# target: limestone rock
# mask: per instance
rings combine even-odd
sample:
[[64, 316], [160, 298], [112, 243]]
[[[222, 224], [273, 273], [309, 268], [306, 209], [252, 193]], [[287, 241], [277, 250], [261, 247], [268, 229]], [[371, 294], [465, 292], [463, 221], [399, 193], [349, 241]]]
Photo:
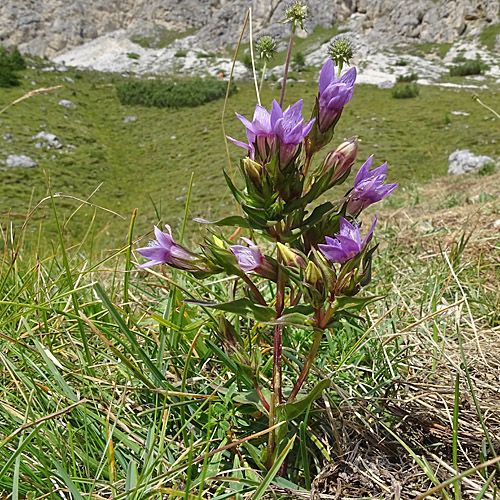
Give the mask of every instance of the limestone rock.
[[33, 168], [38, 166], [36, 161], [29, 157], [25, 155], [9, 155], [5, 161], [6, 167], [10, 167]]
[[62, 99], [64, 100], [60, 100], [58, 104], [69, 109], [75, 109], [77, 106], [75, 104], [68, 100]]
[[490, 157], [486, 156], [476, 155], [469, 150], [458, 150], [458, 149], [449, 155], [449, 162], [448, 173], [454, 175], [458, 175], [473, 171], [477, 171], [487, 164], [494, 163], [494, 160]]
[[[40, 56], [53, 57], [115, 30], [127, 30], [131, 37], [154, 38], [162, 30], [178, 31], [197, 30], [197, 34], [178, 41], [180, 46], [204, 48], [210, 51], [222, 46], [234, 45], [238, 38], [248, 7], [252, 7], [254, 35], [258, 36], [264, 33], [282, 38], [289, 33], [289, 26], [280, 23], [290, 0], [43, 0], [22, 1], [16, 0], [3, 0], [0, 4], [0, 39], [5, 46], [19, 46], [20, 50]], [[453, 41], [471, 26], [484, 26], [498, 21], [499, 4], [497, 0], [308, 0], [309, 14], [305, 27], [309, 33], [317, 26], [330, 27], [336, 22], [353, 21], [358, 33], [371, 34], [373, 40], [385, 45], [410, 41], [443, 43]], [[306, 36], [299, 29], [296, 36]]]
[[57, 136], [51, 133], [43, 131], [41, 131], [33, 138], [38, 139], [40, 139], [46, 143], [46, 145], [50, 148], [60, 149], [63, 145], [61, 141], [57, 138]]

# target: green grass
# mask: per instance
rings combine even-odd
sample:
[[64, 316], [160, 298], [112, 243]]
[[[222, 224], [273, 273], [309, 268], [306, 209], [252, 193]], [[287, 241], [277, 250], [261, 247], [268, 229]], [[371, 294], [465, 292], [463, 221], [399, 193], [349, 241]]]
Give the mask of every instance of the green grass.
[[480, 33], [479, 38], [480, 40], [488, 49], [493, 50], [495, 46], [496, 42], [497, 35], [500, 35], [500, 23], [495, 23], [497, 24], [492, 24], [487, 27]]
[[[180, 227], [189, 175], [196, 173], [190, 215], [212, 219], [227, 214], [232, 210], [222, 172], [228, 166], [220, 123], [221, 102], [213, 102], [194, 109], [168, 110], [120, 105], [114, 86], [123, 81], [122, 77], [88, 72], [50, 73], [28, 69], [21, 88], [0, 91], [0, 107], [4, 106], [33, 88], [28, 82], [37, 81], [36, 88], [62, 84], [63, 88], [22, 101], [2, 114], [2, 132], [15, 135], [11, 143], [0, 139], [3, 154], [26, 154], [38, 160], [39, 169], [2, 169], [0, 214], [13, 213], [16, 226], [22, 224], [22, 214], [47, 194], [46, 176], [50, 177], [53, 192], [85, 199], [99, 188], [90, 201], [128, 217], [138, 207], [137, 226], [139, 232], [148, 232], [158, 216], [175, 227]], [[353, 135], [358, 135], [361, 140], [357, 166], [373, 152], [379, 165], [387, 160], [390, 166], [388, 180], [406, 186], [427, 181], [446, 174], [448, 155], [458, 148], [469, 148], [477, 153], [497, 157], [499, 153], [496, 123], [485, 119], [485, 112], [472, 100], [470, 91], [425, 86], [417, 98], [403, 101], [392, 99], [390, 90], [382, 90], [372, 86], [359, 85], [339, 124], [332, 146]], [[239, 91], [229, 98], [226, 116], [226, 132], [240, 140], [244, 139], [244, 129], [234, 115], [236, 111], [246, 116], [252, 116], [255, 103], [253, 84], [238, 83]], [[104, 249], [122, 245], [127, 231], [125, 221], [98, 209], [94, 228], [96, 244]], [[316, 72], [308, 68], [299, 74], [307, 83], [293, 83], [287, 90], [285, 104], [304, 97], [304, 116], [311, 108], [317, 91]], [[64, 145], [73, 144], [76, 149], [49, 150], [37, 149], [33, 138], [42, 129], [57, 135]], [[93, 216], [94, 208], [85, 206], [76, 213], [66, 235], [69, 241], [77, 241], [85, 230], [88, 217]], [[35, 219], [43, 223], [49, 242], [55, 229], [47, 216], [46, 202], [37, 212]], [[62, 198], [56, 200], [66, 219], [80, 205], [73, 200]], [[265, 84], [261, 101], [267, 106], [278, 94], [278, 89]], [[498, 97], [494, 91], [480, 90], [481, 99], [498, 109]], [[448, 125], [442, 117], [456, 109], [470, 113], [469, 117], [454, 117]], [[77, 105], [76, 109], [67, 109], [56, 104], [62, 99], [69, 99]], [[229, 145], [233, 165], [237, 162], [242, 149]], [[136, 122], [123, 123], [126, 116], [136, 116]], [[71, 76], [76, 83], [64, 82], [64, 76]]]
[[154, 36], [142, 37], [137, 35], [132, 37], [131, 41], [139, 45], [144, 48], [159, 49], [167, 47], [177, 39], [181, 39], [194, 34], [196, 32], [196, 28], [191, 28], [182, 32], [165, 29], [158, 29]]

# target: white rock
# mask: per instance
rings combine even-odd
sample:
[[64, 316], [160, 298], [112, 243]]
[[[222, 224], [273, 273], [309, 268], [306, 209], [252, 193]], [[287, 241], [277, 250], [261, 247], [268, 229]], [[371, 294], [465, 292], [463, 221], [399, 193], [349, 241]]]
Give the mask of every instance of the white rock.
[[47, 145], [56, 149], [58, 149], [62, 148], [62, 143], [57, 137], [57, 136], [51, 133], [45, 131], [41, 131], [33, 138], [44, 140]]
[[136, 116], [129, 116], [124, 118], [124, 123], [126, 123], [133, 122], [137, 120]]
[[38, 166], [35, 160], [25, 155], [9, 155], [5, 162], [7, 167], [13, 167], [32, 168]]
[[75, 109], [77, 106], [69, 100], [63, 99], [64, 100], [60, 100], [58, 104], [61, 106], [71, 109]]
[[449, 155], [449, 162], [448, 173], [454, 175], [458, 175], [466, 173], [466, 172], [475, 171], [490, 163], [494, 163], [494, 161], [491, 157], [485, 156], [480, 156], [476, 155], [469, 150], [458, 150], [458, 149]]

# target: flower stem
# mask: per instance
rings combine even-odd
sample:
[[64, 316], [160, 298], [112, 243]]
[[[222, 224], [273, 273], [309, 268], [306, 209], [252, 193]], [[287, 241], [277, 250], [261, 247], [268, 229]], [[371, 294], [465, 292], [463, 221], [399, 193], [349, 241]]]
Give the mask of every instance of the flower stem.
[[270, 409], [270, 406], [266, 399], [265, 398], [262, 392], [259, 384], [257, 378], [255, 378], [254, 381], [254, 385], [257, 393], [263, 405], [269, 413]]
[[[282, 391], [282, 337], [283, 325], [276, 325], [274, 331], [273, 360], [273, 382], [272, 386], [275, 397], [278, 404], [282, 404], [283, 400]], [[279, 269], [278, 274], [276, 298], [276, 320], [281, 316], [284, 307], [285, 277], [281, 269]]]
[[315, 332], [315, 333], [312, 345], [303, 367], [287, 401], [287, 403], [293, 402], [308, 375], [309, 372], [320, 345], [323, 334], [323, 330], [319, 330]]
[[312, 154], [306, 156], [304, 168], [303, 173], [304, 177], [307, 175], [308, 171], [312, 158]]
[[267, 68], [267, 61], [265, 61], [264, 64], [262, 71], [261, 79], [259, 87], [259, 92], [262, 92], [262, 89], [264, 81]]
[[249, 287], [255, 295], [257, 298], [260, 305], [267, 306], [267, 303], [255, 284], [253, 283], [249, 277], [244, 274], [242, 277], [244, 281]]
[[291, 55], [293, 43], [294, 36], [296, 28], [295, 23], [292, 28], [292, 31], [290, 36], [285, 65], [282, 84], [280, 100], [280, 107], [284, 106], [283, 105], [287, 77]]

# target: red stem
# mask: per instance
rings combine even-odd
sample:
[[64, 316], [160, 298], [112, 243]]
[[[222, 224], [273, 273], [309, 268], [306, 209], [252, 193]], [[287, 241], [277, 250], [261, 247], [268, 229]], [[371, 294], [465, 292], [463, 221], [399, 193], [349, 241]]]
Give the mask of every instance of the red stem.
[[283, 105], [285, 90], [290, 61], [294, 35], [296, 27], [294, 23], [290, 37], [285, 65], [282, 85], [279, 105], [282, 107]]
[[[282, 388], [282, 337], [283, 325], [276, 325], [274, 331], [273, 358], [273, 391], [277, 396], [278, 405], [283, 403]], [[276, 299], [276, 319], [278, 319], [282, 314], [284, 306], [284, 295], [285, 281], [283, 273], [280, 268], [278, 272]]]
[[262, 403], [268, 412], [269, 410], [270, 412], [270, 406], [269, 404], [262, 393], [260, 386], [257, 380], [258, 379], [254, 379], [254, 385], [257, 393]]

